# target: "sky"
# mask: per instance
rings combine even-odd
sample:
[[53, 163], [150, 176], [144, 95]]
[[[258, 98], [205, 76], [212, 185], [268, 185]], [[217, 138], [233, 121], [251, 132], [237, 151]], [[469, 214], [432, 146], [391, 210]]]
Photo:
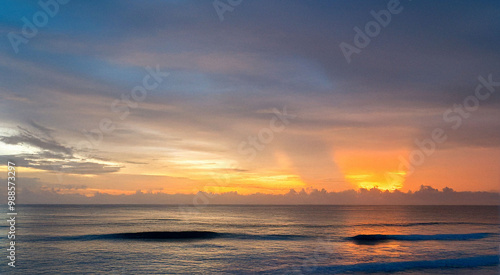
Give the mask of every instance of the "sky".
[[5, 172], [8, 159], [16, 164], [18, 181], [24, 188], [40, 192], [91, 197], [97, 193], [111, 195], [133, 195], [138, 193], [195, 194], [199, 192], [282, 195], [294, 190], [337, 192], [373, 188], [406, 192], [428, 186], [441, 190], [446, 187], [459, 191], [500, 192], [500, 20], [500, 1], [223, 1], [47, 1], [4, 1], [0, 15], [0, 165]]

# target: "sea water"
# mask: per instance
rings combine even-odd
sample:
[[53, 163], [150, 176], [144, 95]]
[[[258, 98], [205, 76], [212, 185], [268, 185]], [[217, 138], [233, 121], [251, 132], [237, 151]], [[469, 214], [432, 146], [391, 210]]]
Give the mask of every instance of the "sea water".
[[234, 206], [112, 205], [32, 205], [18, 207], [16, 222], [16, 254], [15, 267], [7, 266], [8, 231], [7, 214], [1, 214], [4, 221], [0, 228], [4, 232], [0, 237], [3, 254], [0, 269], [2, 274], [250, 274], [499, 274], [499, 208], [492, 206]]

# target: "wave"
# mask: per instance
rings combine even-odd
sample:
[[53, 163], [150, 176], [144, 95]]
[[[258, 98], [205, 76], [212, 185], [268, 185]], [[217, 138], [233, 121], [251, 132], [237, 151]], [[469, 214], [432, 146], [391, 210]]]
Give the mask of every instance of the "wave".
[[97, 240], [144, 240], [171, 241], [194, 240], [198, 240], [218, 238], [229, 239], [254, 240], [297, 240], [307, 238], [307, 236], [297, 235], [288, 235], [272, 234], [262, 235], [248, 234], [226, 233], [220, 233], [209, 231], [154, 231], [150, 232], [140, 232], [120, 233], [93, 235], [67, 236], [59, 237], [49, 237], [50, 240], [59, 240], [63, 241], [72, 240], [80, 240], [84, 241]]
[[376, 244], [382, 242], [393, 240], [402, 241], [427, 241], [431, 240], [440, 241], [457, 241], [468, 240], [483, 239], [493, 234], [491, 233], [473, 233], [469, 234], [446, 234], [424, 235], [394, 235], [372, 234], [367, 235], [363, 234], [347, 238], [359, 244]]
[[[386, 273], [393, 272], [400, 272], [412, 270], [433, 269], [437, 269], [468, 268], [475, 268], [485, 266], [492, 266], [497, 265], [500, 263], [498, 255], [482, 255], [480, 256], [433, 260], [408, 261], [377, 263], [364, 263], [348, 265], [313, 266], [307, 267], [301, 267], [317, 274], [355, 273], [359, 272], [366, 273], [375, 273], [382, 272]], [[281, 273], [280, 270], [273, 269], [262, 272], [263, 273]], [[284, 268], [282, 271], [287, 272]]]
[[[428, 222], [406, 223], [388, 223], [344, 224], [305, 224], [301, 223], [279, 224], [246, 223], [230, 223], [196, 222], [188, 222], [191, 224], [196, 225], [201, 227], [206, 226], [212, 226], [216, 225], [221, 226], [230, 226], [234, 228], [303, 228], [340, 228], [363, 227], [404, 227], [425, 226], [448, 225], [466, 225], [489, 226], [500, 226], [500, 223], [487, 223], [465, 222]], [[156, 222], [173, 221], [178, 222], [184, 220], [172, 218], [164, 218], [160, 219], [138, 219], [138, 221]]]

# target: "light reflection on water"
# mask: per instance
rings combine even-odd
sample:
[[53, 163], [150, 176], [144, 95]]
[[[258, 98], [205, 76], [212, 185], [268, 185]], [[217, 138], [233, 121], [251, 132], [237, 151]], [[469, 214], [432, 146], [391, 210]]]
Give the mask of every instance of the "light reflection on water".
[[[331, 273], [342, 268], [325, 270], [324, 266], [346, 266], [364, 263], [415, 261], [458, 258], [498, 254], [498, 207], [420, 206], [209, 206], [186, 212], [177, 206], [25, 206], [19, 208], [18, 223], [18, 253], [16, 273], [22, 274], [51, 272], [62, 273], [112, 272], [116, 274], [233, 273]], [[353, 242], [348, 237], [364, 234], [406, 235], [465, 234], [470, 233], [497, 233], [484, 238], [472, 240], [424, 241], [390, 241], [364, 245]], [[105, 238], [104, 234], [142, 232], [148, 231], [210, 231], [222, 234], [217, 238], [192, 240], [148, 240]], [[475, 274], [497, 273], [497, 266], [478, 266], [474, 268]], [[453, 269], [454, 273], [468, 274], [470, 268]], [[407, 269], [401, 274], [409, 274], [419, 270]], [[6, 262], [0, 269], [2, 273], [6, 271]], [[440, 268], [439, 274], [450, 270]], [[6, 239], [2, 237], [2, 245], [6, 246]]]

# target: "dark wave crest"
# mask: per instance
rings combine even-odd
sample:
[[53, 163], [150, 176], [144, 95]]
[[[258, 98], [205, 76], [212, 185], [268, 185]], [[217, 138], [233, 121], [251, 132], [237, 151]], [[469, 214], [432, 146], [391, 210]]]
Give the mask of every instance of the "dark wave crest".
[[459, 241], [468, 240], [483, 239], [493, 234], [491, 233], [473, 233], [469, 234], [447, 234], [425, 235], [384, 235], [380, 234], [358, 235], [347, 239], [354, 241], [359, 244], [376, 244], [382, 242], [394, 240], [401, 241], [428, 241], [432, 240], [439, 241]]
[[194, 240], [198, 240], [218, 238], [229, 239], [254, 240], [273, 240], [277, 241], [284, 240], [298, 240], [308, 238], [307, 236], [295, 235], [266, 234], [262, 235], [230, 233], [220, 233], [209, 231], [154, 231], [152, 232], [141, 232], [119, 233], [95, 235], [68, 236], [60, 237], [50, 237], [49, 240], [58, 240], [62, 241], [73, 240], [80, 240], [84, 241], [97, 240], [142, 240], [171, 241]]

